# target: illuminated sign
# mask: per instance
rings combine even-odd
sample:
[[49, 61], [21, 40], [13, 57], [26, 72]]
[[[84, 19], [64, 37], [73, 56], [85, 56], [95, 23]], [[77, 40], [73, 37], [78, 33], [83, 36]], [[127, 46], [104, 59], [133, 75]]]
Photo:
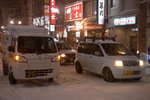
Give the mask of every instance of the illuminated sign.
[[72, 31], [76, 31], [76, 27], [74, 25], [72, 26], [67, 26], [67, 30], [68, 32]]
[[106, 28], [102, 25], [85, 25], [84, 28], [86, 30], [90, 30], [99, 29], [103, 29]]
[[44, 16], [36, 18], [33, 19], [33, 25], [36, 26], [43, 26], [44, 24]]
[[76, 20], [80, 20], [83, 19], [83, 4], [84, 3], [80, 2], [66, 7], [65, 8], [65, 21], [67, 22]]
[[50, 31], [53, 32], [55, 31], [55, 25], [50, 25]]
[[50, 24], [56, 24], [56, 11], [55, 13], [56, 5], [56, 0], [50, 0]]
[[103, 0], [98, 0], [98, 11], [97, 15], [98, 19], [98, 24], [100, 25], [104, 25], [104, 8], [105, 6], [104, 5], [105, 1]]
[[118, 18], [114, 19], [114, 24], [115, 26], [128, 25], [136, 24], [136, 18], [137, 17], [134, 16], [130, 17]]

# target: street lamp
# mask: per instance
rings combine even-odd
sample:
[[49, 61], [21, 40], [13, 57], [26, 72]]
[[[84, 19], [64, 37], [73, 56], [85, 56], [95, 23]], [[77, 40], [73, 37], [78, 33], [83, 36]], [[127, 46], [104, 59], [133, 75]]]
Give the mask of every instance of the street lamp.
[[22, 23], [22, 21], [18, 21], [18, 24], [21, 25]]
[[1, 29], [4, 29], [4, 26], [1, 26]]
[[14, 24], [14, 21], [12, 20], [8, 23], [13, 24]]

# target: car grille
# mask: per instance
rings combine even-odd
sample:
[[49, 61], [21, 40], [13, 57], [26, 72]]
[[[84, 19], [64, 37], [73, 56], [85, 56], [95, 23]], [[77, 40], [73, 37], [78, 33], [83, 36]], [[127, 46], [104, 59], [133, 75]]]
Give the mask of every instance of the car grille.
[[65, 55], [69, 58], [75, 59], [75, 54], [67, 54]]
[[139, 62], [137, 61], [123, 61], [123, 65], [126, 66], [133, 66], [131, 67], [136, 66], [134, 67], [139, 66]]

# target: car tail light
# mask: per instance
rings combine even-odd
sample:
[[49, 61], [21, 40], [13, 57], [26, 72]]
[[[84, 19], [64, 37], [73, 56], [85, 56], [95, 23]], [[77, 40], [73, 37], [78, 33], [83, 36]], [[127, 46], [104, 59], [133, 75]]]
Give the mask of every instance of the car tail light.
[[15, 55], [14, 58], [14, 60], [18, 63], [26, 63], [27, 61], [28, 60], [24, 57], [19, 55]]

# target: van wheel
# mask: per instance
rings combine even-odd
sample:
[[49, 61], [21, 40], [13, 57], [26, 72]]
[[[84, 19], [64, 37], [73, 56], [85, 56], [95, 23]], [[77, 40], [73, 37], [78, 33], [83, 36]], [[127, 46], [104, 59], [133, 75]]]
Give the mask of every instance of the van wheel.
[[3, 61], [3, 75], [8, 75], [8, 68]]
[[14, 77], [12, 72], [9, 72], [9, 83], [12, 84], [12, 85], [17, 83], [17, 81]]
[[55, 80], [52, 78], [48, 78], [48, 82], [53, 82]]
[[82, 67], [78, 61], [75, 65], [76, 72], [78, 73], [82, 73], [83, 72]]
[[107, 67], [108, 68], [104, 68], [103, 73], [103, 77], [105, 81], [110, 82], [115, 82], [116, 80], [113, 75], [111, 70]]

